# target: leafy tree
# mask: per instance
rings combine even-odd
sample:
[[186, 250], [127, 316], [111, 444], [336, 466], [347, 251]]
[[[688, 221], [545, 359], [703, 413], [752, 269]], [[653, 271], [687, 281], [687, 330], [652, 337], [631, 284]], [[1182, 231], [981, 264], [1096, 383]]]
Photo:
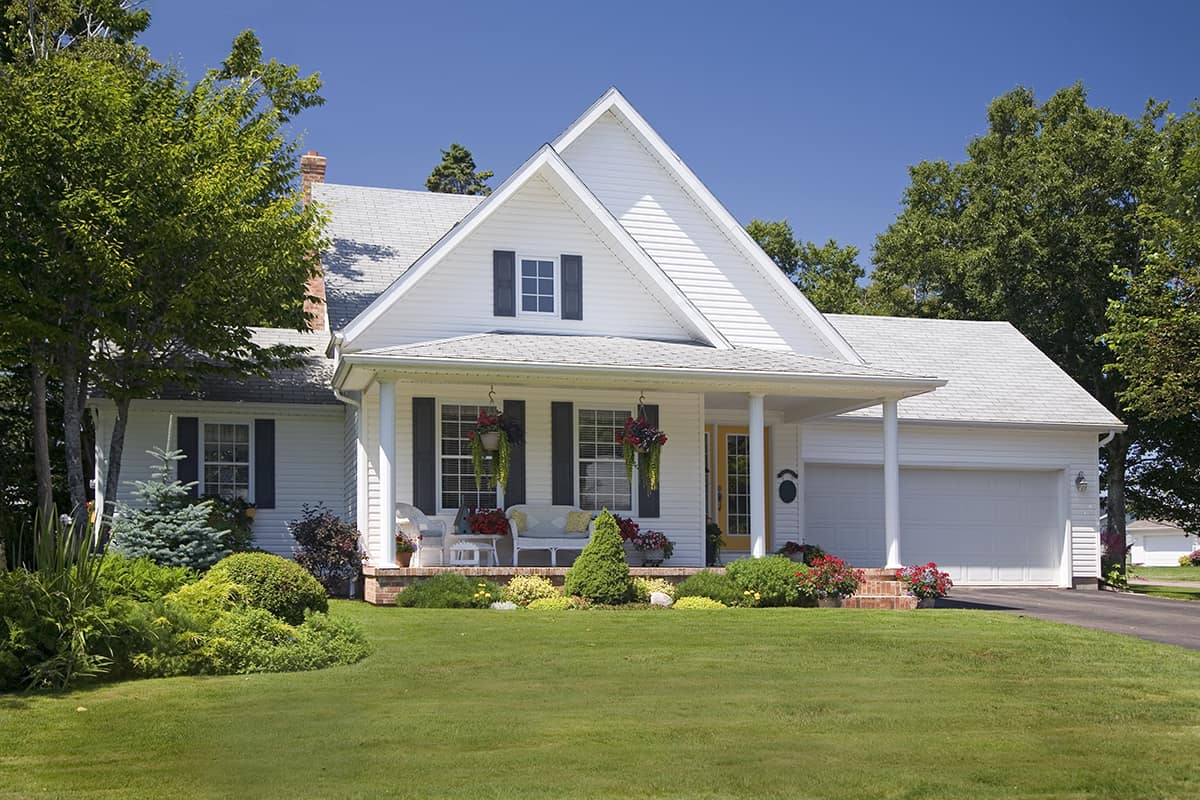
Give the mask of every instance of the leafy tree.
[[780, 268], [818, 309], [825, 313], [854, 313], [861, 310], [864, 291], [856, 282], [866, 274], [857, 262], [858, 250], [854, 245], [840, 246], [833, 238], [819, 246], [812, 241], [798, 242], [787, 220], [769, 221], [754, 219], [746, 227], [747, 231]]
[[150, 452], [158, 462], [149, 481], [135, 481], [133, 494], [140, 501], [137, 508], [122, 504], [112, 526], [111, 550], [129, 558], [149, 558], [161, 566], [206, 569], [230, 554], [224, 545], [228, 531], [214, 529], [208, 523], [212, 501], [193, 503], [188, 490], [195, 484], [185, 484], [171, 478], [175, 463], [184, 457], [181, 451], [156, 448]]
[[425, 185], [431, 192], [449, 193], [469, 195], [490, 195], [492, 191], [486, 182], [494, 176], [494, 171], [476, 172], [476, 165], [471, 152], [458, 143], [452, 143], [449, 149], [441, 151], [443, 156], [442, 161], [434, 168]]
[[[1088, 104], [1084, 87], [1075, 84], [1038, 105], [1031, 91], [1020, 87], [994, 100], [988, 110], [988, 131], [968, 144], [966, 162], [923, 162], [910, 169], [911, 184], [904, 193], [902, 214], [876, 241], [874, 282], [869, 292], [873, 304], [893, 314], [1010, 321], [1110, 410], [1121, 415], [1122, 379], [1106, 367], [1111, 358], [1105, 312], [1110, 301], [1124, 295], [1125, 284], [1112, 269], [1136, 273], [1145, 262], [1139, 204], [1153, 190], [1155, 175], [1149, 166], [1160, 136], [1157, 127], [1166, 108], [1151, 102], [1139, 121]], [[1109, 516], [1123, 529], [1125, 457], [1138, 432], [1137, 417], [1124, 413], [1131, 430], [1114, 437], [1106, 450]]]
[[1127, 458], [1128, 506], [1138, 518], [1166, 521], [1175, 524], [1191, 534], [1200, 535], [1200, 424], [1195, 416], [1184, 416], [1163, 421], [1148, 419], [1141, 423], [1138, 439], [1131, 447]]
[[131, 40], [148, 26], [150, 16], [138, 0], [10, 0], [0, 3], [0, 63], [42, 60], [86, 42], [101, 39], [122, 42]]
[[142, 49], [107, 41], [89, 43], [9, 70], [0, 85], [0, 192], [12, 201], [0, 219], [0, 241], [8, 258], [0, 260], [0, 327], [11, 340], [27, 343], [31, 362], [53, 369], [62, 382], [67, 480], [72, 503], [79, 509], [87, 495], [81, 432], [84, 403], [94, 385], [115, 401], [117, 412], [109, 448], [107, 486], [118, 486], [128, 406], [133, 398], [150, 396], [169, 383], [191, 384], [207, 372], [261, 373], [295, 358], [293, 348], [260, 348], [252, 342], [252, 326], [306, 328], [305, 285], [317, 267], [312, 255], [323, 247], [318, 209], [300, 203], [296, 144], [284, 128], [300, 110], [320, 103], [318, 76], [301, 77], [296, 67], [265, 61], [253, 33], [242, 33], [224, 64], [190, 87], [177, 70], [154, 63]]
[[1159, 421], [1185, 417], [1195, 425], [1200, 414], [1200, 103], [1181, 117], [1168, 119], [1150, 166], [1155, 172], [1155, 188], [1140, 205], [1139, 218], [1144, 226], [1144, 257], [1138, 265], [1118, 265], [1117, 279], [1129, 285], [1125, 293], [1109, 301], [1108, 315], [1113, 327], [1106, 337], [1115, 354], [1115, 366], [1128, 382], [1120, 397], [1128, 409]]

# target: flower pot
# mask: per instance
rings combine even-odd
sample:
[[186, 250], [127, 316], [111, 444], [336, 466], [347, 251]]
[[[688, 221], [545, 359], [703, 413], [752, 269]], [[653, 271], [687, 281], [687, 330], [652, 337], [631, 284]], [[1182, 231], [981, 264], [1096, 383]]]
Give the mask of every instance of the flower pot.
[[665, 557], [664, 551], [661, 547], [657, 549], [641, 551], [642, 566], [652, 567], [661, 565]]
[[256, 508], [252, 507], [247, 507], [244, 512], [245, 517], [250, 520], [254, 520], [256, 516]]
[[936, 607], [938, 598], [936, 597], [927, 597], [923, 598], [918, 598], [917, 603], [917, 608], [926, 609]]
[[411, 561], [413, 554], [412, 551], [396, 553], [396, 562], [398, 566], [406, 568], [410, 566]]
[[500, 445], [500, 431], [489, 431], [480, 434], [480, 441], [483, 449], [490, 452], [494, 452], [498, 450]]
[[805, 560], [804, 555], [801, 551], [796, 553], [787, 554], [789, 559], [795, 563], [804, 563]]
[[838, 608], [842, 607], [842, 598], [838, 597], [826, 597], [824, 598], [818, 598], [817, 603], [818, 607], [825, 608]]
[[623, 547], [626, 556], [626, 560], [630, 566], [639, 566], [642, 562], [642, 554], [629, 540], [623, 541]]

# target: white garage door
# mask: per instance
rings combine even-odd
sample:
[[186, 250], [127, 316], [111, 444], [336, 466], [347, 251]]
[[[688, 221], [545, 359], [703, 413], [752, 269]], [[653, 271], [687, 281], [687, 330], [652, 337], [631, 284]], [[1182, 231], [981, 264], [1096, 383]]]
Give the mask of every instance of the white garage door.
[[[901, 470], [901, 556], [904, 564], [935, 562], [959, 585], [1057, 585], [1061, 582], [1060, 562], [1065, 523], [1060, 508], [1060, 476], [1057, 472], [1015, 471], [947, 470], [910, 468]], [[875, 567], [884, 565], [886, 553], [883, 529], [883, 481], [881, 468], [809, 465], [805, 471], [805, 539], [858, 566]]]

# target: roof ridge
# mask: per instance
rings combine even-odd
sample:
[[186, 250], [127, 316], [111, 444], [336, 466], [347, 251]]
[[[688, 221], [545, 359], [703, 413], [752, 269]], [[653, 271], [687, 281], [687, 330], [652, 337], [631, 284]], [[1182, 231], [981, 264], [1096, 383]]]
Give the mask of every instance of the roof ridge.
[[313, 183], [313, 187], [351, 189], [374, 192], [413, 195], [441, 200], [449, 200], [453, 202], [460, 202], [468, 200], [478, 203], [483, 201], [487, 197], [482, 195], [470, 195], [441, 192], [435, 192], [425, 189], [415, 189], [392, 187], [372, 186], [357, 184], [347, 184], [332, 182]]

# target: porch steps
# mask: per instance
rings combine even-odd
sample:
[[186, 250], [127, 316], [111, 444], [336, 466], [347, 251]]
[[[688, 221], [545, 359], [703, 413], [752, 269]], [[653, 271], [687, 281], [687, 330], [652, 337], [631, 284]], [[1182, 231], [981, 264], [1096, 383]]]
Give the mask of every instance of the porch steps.
[[917, 598], [907, 595], [902, 584], [895, 576], [895, 570], [874, 568], [862, 570], [866, 575], [866, 579], [855, 596], [843, 600], [842, 608], [911, 610], [917, 608]]

